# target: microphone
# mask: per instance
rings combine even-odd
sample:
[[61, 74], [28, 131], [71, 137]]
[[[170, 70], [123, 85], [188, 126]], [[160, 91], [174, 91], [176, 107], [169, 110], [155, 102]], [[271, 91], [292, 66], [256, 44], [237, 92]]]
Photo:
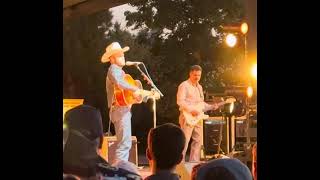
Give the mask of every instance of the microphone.
[[126, 61], [125, 65], [127, 66], [138, 65], [143, 63], [141, 62], [136, 62]]

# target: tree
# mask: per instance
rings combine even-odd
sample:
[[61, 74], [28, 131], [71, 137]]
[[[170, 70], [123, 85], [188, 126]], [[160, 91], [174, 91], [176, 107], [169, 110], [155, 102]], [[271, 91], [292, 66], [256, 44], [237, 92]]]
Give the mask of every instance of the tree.
[[106, 44], [105, 33], [112, 25], [111, 21], [112, 17], [111, 13], [108, 11], [102, 11], [91, 15], [79, 18], [64, 24], [63, 27], [63, 98], [83, 98], [90, 102], [87, 102], [99, 109], [104, 121], [106, 118], [106, 104], [105, 83], [105, 72], [104, 67], [101, 65], [100, 60], [101, 56], [104, 52]]
[[[200, 64], [203, 68], [203, 77], [201, 81], [207, 91], [218, 91], [223, 89], [224, 85], [230, 83], [230, 72], [233, 72], [232, 68], [238, 63], [240, 50], [231, 51], [223, 46], [222, 41], [224, 33], [222, 30], [222, 25], [241, 21], [243, 14], [242, 0], [200, 0], [164, 0], [160, 1], [154, 0], [141, 0], [129, 4], [137, 8], [137, 12], [125, 12], [128, 27], [134, 25], [135, 28], [144, 28], [143, 33], [148, 35], [148, 39], [140, 37], [140, 42], [144, 44], [149, 43], [151, 46], [152, 57], [157, 57], [160, 62], [156, 61], [157, 67], [151, 72], [158, 77], [155, 83], [159, 85], [159, 89], [164, 91], [165, 96], [159, 101], [158, 109], [159, 123], [173, 121], [177, 123], [178, 115], [178, 110], [175, 99], [178, 85], [188, 77], [188, 68], [194, 64]], [[152, 67], [153, 61], [146, 60]], [[212, 35], [213, 29], [216, 35]]]

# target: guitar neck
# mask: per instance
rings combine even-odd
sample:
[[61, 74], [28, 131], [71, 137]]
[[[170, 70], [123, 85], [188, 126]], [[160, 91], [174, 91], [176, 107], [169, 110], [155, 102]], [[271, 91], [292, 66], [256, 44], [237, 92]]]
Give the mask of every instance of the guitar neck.
[[218, 106], [221, 106], [227, 103], [224, 101], [222, 102], [217, 103]]
[[152, 94], [151, 91], [145, 90], [141, 90], [141, 93], [139, 93], [143, 96], [148, 96]]

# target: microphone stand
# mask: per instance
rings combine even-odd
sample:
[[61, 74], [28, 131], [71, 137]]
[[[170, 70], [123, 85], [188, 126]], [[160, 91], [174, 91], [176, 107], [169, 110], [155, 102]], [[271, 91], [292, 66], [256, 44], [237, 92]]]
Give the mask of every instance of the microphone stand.
[[[138, 70], [139, 70], [141, 74], [147, 82], [151, 85], [153, 89], [157, 91], [160, 95], [162, 97], [164, 96], [161, 92], [155, 85], [153, 82], [150, 77], [149, 77], [142, 71], [138, 65], [135, 65]], [[156, 101], [155, 97], [151, 98], [153, 99], [153, 120], [154, 128], [156, 128]]]

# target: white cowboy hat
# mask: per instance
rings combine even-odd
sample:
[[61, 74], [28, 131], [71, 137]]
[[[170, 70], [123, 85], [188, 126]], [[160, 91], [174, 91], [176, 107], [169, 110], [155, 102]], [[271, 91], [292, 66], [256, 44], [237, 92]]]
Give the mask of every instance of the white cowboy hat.
[[116, 53], [121, 52], [125, 52], [129, 50], [130, 48], [127, 46], [123, 48], [122, 49], [120, 45], [118, 42], [115, 42], [111, 43], [108, 47], [107, 45], [106, 51], [103, 55], [100, 62], [105, 63], [110, 61], [109, 57]]

